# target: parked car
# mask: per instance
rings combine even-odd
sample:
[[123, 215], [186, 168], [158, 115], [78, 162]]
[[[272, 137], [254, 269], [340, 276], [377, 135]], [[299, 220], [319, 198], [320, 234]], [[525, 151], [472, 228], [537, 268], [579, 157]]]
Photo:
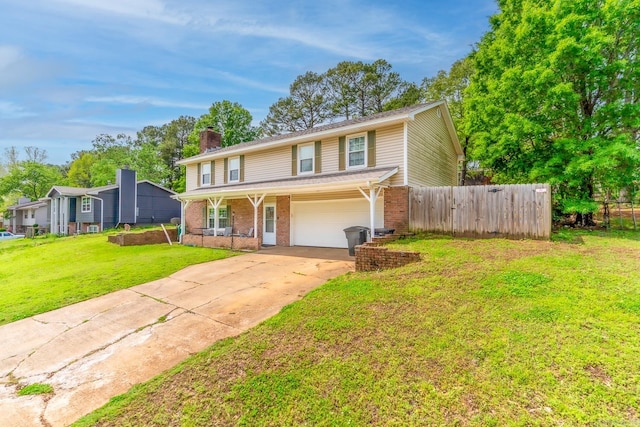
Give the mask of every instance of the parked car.
[[0, 231], [0, 241], [5, 240], [16, 239], [20, 238], [24, 238], [26, 236], [23, 234], [14, 234], [10, 232], [6, 231], [2, 231], [1, 233]]

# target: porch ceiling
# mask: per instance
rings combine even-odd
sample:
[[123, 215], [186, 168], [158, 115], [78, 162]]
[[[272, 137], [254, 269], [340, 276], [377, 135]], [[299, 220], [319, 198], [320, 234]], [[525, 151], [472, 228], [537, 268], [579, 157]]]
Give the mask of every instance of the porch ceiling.
[[201, 188], [183, 193], [171, 197], [183, 200], [197, 200], [208, 197], [220, 196], [229, 198], [234, 197], [242, 197], [253, 194], [286, 195], [314, 192], [320, 192], [350, 190], [361, 188], [384, 186], [384, 182], [399, 171], [398, 167], [369, 169], [352, 172], [343, 172], [334, 174], [303, 176], [294, 177], [282, 180], [267, 181], [219, 186], [207, 188]]

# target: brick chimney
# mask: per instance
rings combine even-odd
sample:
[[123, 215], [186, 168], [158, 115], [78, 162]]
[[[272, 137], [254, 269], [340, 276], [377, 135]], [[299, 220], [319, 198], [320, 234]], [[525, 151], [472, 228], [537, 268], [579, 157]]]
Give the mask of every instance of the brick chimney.
[[213, 127], [207, 127], [207, 129], [200, 132], [200, 154], [204, 153], [213, 149], [221, 147], [221, 134], [214, 131]]

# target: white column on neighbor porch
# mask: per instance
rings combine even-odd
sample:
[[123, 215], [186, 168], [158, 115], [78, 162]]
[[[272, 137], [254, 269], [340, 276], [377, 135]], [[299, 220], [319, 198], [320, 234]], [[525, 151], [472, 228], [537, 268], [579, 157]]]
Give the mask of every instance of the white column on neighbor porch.
[[219, 227], [218, 209], [222, 202], [224, 198], [222, 197], [214, 197], [213, 200], [210, 198], [207, 199], [209, 203], [214, 210], [214, 225], [215, 235], [217, 235], [217, 231]]
[[254, 222], [253, 237], [256, 238], [257, 236], [257, 232], [258, 226], [257, 222], [258, 214], [258, 208], [259, 206], [263, 201], [266, 195], [267, 194], [263, 194], [260, 196], [254, 193], [253, 199], [251, 196], [247, 195], [247, 197], [253, 206], [254, 208]]
[[63, 228], [63, 233], [64, 235], [68, 235], [68, 222], [69, 224], [68, 205], [69, 207], [68, 197], [65, 196], [63, 199], [63, 204], [62, 208], [63, 216], [62, 224]]
[[376, 203], [382, 189], [382, 187], [375, 187], [370, 185], [368, 188], [369, 194], [366, 193], [363, 189], [359, 187], [358, 189], [365, 198], [369, 201], [370, 207], [370, 240], [374, 236], [375, 232], [375, 213]]

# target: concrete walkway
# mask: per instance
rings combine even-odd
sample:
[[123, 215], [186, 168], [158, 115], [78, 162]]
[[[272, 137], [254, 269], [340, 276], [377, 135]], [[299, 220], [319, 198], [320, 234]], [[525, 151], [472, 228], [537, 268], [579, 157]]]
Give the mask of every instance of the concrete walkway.
[[[0, 327], [0, 426], [66, 426], [106, 403], [112, 397], [127, 391], [131, 386], [149, 379], [222, 338], [237, 335], [279, 312], [283, 306], [299, 299], [311, 290], [331, 278], [353, 269], [353, 259], [348, 256], [346, 249], [295, 248], [278, 248], [274, 247], [254, 253], [188, 267], [166, 278], [120, 291]], [[17, 397], [17, 386], [43, 382], [52, 386], [54, 394]]]

